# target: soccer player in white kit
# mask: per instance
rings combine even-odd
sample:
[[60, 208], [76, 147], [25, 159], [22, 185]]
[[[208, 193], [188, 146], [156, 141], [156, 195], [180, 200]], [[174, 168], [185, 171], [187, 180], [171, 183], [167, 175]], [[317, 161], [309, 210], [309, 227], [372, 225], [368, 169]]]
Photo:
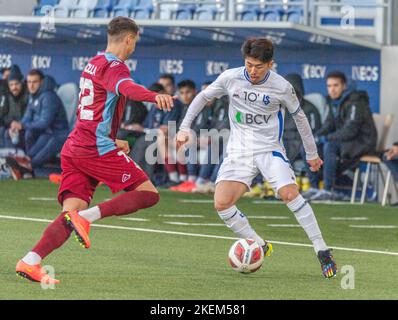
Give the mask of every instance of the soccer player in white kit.
[[293, 170], [286, 156], [282, 141], [284, 113], [289, 112], [293, 116], [306, 152], [306, 159], [312, 171], [318, 171], [323, 163], [319, 157], [310, 126], [292, 86], [289, 82], [272, 70], [274, 47], [270, 40], [263, 38], [250, 38], [242, 45], [242, 52], [246, 66], [227, 70], [220, 75], [213, 83], [195, 97], [189, 108], [176, 136], [178, 148], [188, 141], [192, 122], [210, 100], [225, 95], [229, 95], [229, 117], [231, 130], [225, 157], [218, 174], [214, 198], [215, 209], [226, 225], [240, 237], [253, 239], [263, 247], [265, 257], [272, 253], [272, 245], [264, 240], [254, 231], [246, 216], [234, 205], [249, 188], [253, 180], [260, 172], [275, 191], [278, 197], [284, 201], [311, 240], [320, 263], [324, 277], [329, 278], [336, 276], [337, 268], [330, 250], [324, 241], [315, 216], [309, 203], [300, 195]]

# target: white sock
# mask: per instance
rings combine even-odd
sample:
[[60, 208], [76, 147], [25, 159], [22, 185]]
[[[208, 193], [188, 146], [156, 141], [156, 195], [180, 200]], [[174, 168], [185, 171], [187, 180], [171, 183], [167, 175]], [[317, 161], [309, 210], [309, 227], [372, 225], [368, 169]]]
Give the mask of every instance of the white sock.
[[260, 246], [264, 246], [265, 242], [253, 229], [250, 225], [248, 220], [244, 214], [235, 206], [233, 206], [230, 208], [222, 211], [218, 211], [219, 216], [232, 231], [237, 234], [240, 238], [247, 239], [252, 239], [257, 242]]
[[178, 175], [179, 174], [175, 171], [174, 172], [170, 172], [169, 175], [169, 177], [170, 181], [175, 182], [179, 182]]
[[305, 231], [307, 235], [312, 242], [316, 253], [321, 250], [327, 250], [328, 248], [324, 241], [319, 227], [316, 218], [312, 209], [308, 202], [300, 195], [287, 204], [288, 208], [293, 212], [297, 220], [302, 227]]
[[197, 176], [195, 175], [189, 175], [188, 177], [188, 181], [193, 182], [195, 182], [197, 178]]
[[187, 175], [185, 174], [180, 174], [179, 180], [182, 182], [185, 182], [187, 179]]
[[94, 206], [94, 207], [84, 210], [78, 212], [79, 215], [92, 223], [93, 222], [100, 219], [101, 218], [101, 214], [100, 210], [98, 206]]
[[42, 259], [36, 252], [35, 252], [32, 251], [27, 254], [26, 255], [26, 256], [22, 258], [22, 261], [26, 263], [27, 264], [32, 265], [36, 265], [40, 263]]

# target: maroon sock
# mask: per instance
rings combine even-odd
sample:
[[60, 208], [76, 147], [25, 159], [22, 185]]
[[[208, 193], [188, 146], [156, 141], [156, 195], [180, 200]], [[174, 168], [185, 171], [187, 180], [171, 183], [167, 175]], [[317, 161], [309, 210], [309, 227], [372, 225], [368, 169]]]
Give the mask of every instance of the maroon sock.
[[64, 218], [66, 212], [63, 212], [46, 228], [41, 239], [32, 250], [32, 251], [36, 253], [43, 259], [47, 256], [53, 251], [58, 248], [63, 244], [64, 244], [69, 237], [71, 233], [70, 229], [67, 225]]
[[101, 212], [101, 218], [115, 215], [117, 216], [126, 215], [135, 212], [135, 211], [153, 206], [159, 201], [160, 197], [158, 193], [149, 191], [141, 191], [133, 190], [120, 195], [108, 201], [97, 204]]
[[187, 173], [187, 166], [178, 162], [177, 165], [178, 171], [180, 175], [186, 175]]
[[165, 163], [164, 165], [167, 172], [168, 173], [177, 172], [177, 168], [176, 164], [173, 164], [169, 163], [169, 159], [167, 158], [165, 159]]

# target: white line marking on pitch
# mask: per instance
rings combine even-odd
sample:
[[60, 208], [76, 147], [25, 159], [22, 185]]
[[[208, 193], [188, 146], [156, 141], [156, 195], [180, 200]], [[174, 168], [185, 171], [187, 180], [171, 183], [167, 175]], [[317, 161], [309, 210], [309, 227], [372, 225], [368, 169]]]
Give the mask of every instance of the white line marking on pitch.
[[[160, 230], [143, 228], [137, 228], [121, 226], [92, 224], [92, 226], [102, 228], [114, 229], [135, 231], [144, 232], [177, 235], [197, 237], [219, 239], [232, 240], [236, 240], [239, 238], [232, 237], [212, 235], [192, 233], [180, 232], [164, 230]], [[394, 252], [375, 250], [362, 249], [330, 246], [332, 248], [338, 250], [355, 252], [370, 253], [390, 255], [394, 256], [398, 256], [398, 252]], [[17, 220], [39, 222], [52, 222], [52, 220], [35, 218], [21, 217], [12, 216], [0, 215], [0, 218], [12, 220]], [[312, 244], [295, 243], [270, 240], [266, 240], [275, 244], [313, 248]]]
[[[323, 200], [311, 200], [310, 203], [314, 204], [318, 204], [335, 205], [345, 205], [349, 204], [349, 202], [341, 201]], [[361, 205], [359, 204], [361, 203], [357, 202], [352, 205]]]
[[254, 204], [270, 204], [281, 205], [285, 203], [281, 201], [263, 200], [255, 200], [251, 202]]
[[215, 201], [211, 200], [205, 200], [201, 199], [203, 200], [187, 199], [180, 199], [177, 201], [184, 203], [212, 203]]
[[173, 217], [182, 218], [204, 218], [204, 216], [202, 215], [198, 215], [182, 214], [161, 214], [158, 216], [163, 217], [171, 217], [175, 218]]
[[273, 220], [271, 219], [278, 220], [282, 220], [289, 219], [289, 217], [287, 216], [247, 216], [247, 218], [254, 219], [268, 219]]
[[301, 227], [300, 225], [294, 224], [267, 224], [267, 226], [272, 227], [283, 227], [290, 228]]
[[168, 221], [164, 221], [165, 224], [177, 225], [192, 226], [220, 226], [225, 227], [225, 224], [217, 223], [194, 223], [178, 222]]
[[150, 221], [149, 219], [139, 218], [133, 218], [128, 217], [124, 218], [120, 218], [121, 220], [136, 221], [141, 221], [143, 222]]
[[362, 228], [379, 229], [393, 229], [398, 228], [397, 226], [393, 225], [349, 225], [349, 227], [354, 228]]
[[332, 220], [336, 220], [336, 221], [340, 220], [344, 221], [347, 220], [360, 221], [364, 220], [368, 220], [368, 218], [366, 217], [333, 217], [329, 218]]
[[35, 201], [57, 201], [57, 198], [51, 197], [29, 197], [28, 200]]

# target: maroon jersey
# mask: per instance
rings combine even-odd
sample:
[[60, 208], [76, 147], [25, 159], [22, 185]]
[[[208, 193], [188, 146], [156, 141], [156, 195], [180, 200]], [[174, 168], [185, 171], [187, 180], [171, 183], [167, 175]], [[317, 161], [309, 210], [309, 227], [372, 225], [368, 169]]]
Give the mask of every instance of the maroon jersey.
[[77, 121], [62, 150], [62, 154], [66, 156], [78, 158], [88, 158], [101, 156], [115, 149], [116, 149], [115, 140], [117, 132], [121, 122], [127, 98], [122, 96], [118, 90], [121, 83], [125, 81], [132, 81], [129, 69], [122, 60], [110, 53], [100, 53], [91, 59], [85, 68], [80, 79], [80, 86], [79, 103], [77, 113]]

